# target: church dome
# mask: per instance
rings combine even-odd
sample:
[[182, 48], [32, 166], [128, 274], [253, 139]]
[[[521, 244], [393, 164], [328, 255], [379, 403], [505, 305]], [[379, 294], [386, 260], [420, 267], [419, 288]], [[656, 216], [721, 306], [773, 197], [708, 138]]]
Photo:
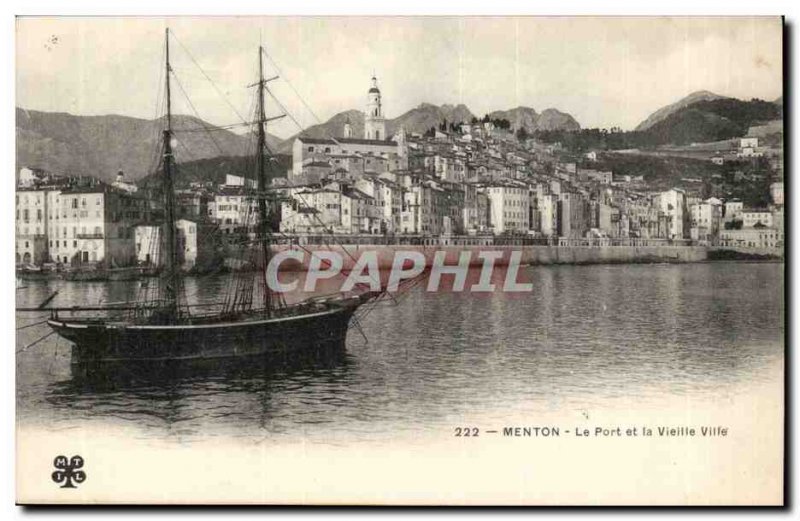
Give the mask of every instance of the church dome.
[[372, 85], [368, 92], [370, 93], [368, 94], [380, 94], [380, 92], [377, 85], [377, 79], [375, 75], [373, 75], [372, 78]]

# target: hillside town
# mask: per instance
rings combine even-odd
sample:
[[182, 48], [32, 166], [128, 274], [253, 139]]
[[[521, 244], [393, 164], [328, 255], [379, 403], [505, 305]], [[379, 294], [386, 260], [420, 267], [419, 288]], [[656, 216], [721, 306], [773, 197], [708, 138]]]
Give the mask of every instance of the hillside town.
[[[661, 191], [649, 188], [646, 171], [638, 175], [622, 174], [596, 166], [602, 151], [590, 151], [577, 157], [558, 146], [538, 141], [521, 129], [510, 129], [507, 121], [479, 120], [443, 123], [422, 134], [399, 128], [389, 136], [378, 80], [373, 77], [367, 96], [363, 135], [356, 136], [348, 120], [337, 137], [319, 138], [300, 135], [293, 141], [291, 167], [284, 176], [272, 178], [274, 232], [277, 237], [299, 237], [306, 241], [333, 234], [339, 241], [380, 244], [413, 240], [436, 241], [470, 238], [558, 246], [581, 245], [689, 244], [776, 250], [784, 248], [784, 197], [782, 180], [769, 184], [770, 205], [750, 208], [737, 198], [702, 197], [701, 191], [676, 187]], [[26, 166], [18, 171], [16, 205], [16, 260], [18, 267], [33, 269], [45, 265], [118, 267], [159, 264], [160, 218], [162, 209], [150, 189], [142, 189], [119, 172], [114, 183], [104, 183], [89, 175], [63, 175]], [[192, 182], [177, 192], [179, 252], [181, 265], [188, 270], [204, 266], [220, 255], [220, 243], [254, 225], [257, 184], [241, 172], [226, 172], [224, 184]], [[744, 137], [729, 155], [744, 160], [766, 157], [781, 164], [782, 150], [761, 146], [757, 137]], [[725, 160], [720, 153], [709, 158], [716, 166]]]

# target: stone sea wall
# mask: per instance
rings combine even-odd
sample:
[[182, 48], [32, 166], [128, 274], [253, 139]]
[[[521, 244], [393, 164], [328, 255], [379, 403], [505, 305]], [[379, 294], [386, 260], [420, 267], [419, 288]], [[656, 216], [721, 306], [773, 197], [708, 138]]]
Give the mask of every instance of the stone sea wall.
[[651, 263], [673, 262], [678, 263], [700, 262], [708, 260], [708, 248], [704, 246], [666, 245], [653, 246], [649, 245], [637, 246], [566, 246], [544, 245], [516, 245], [512, 246], [486, 245], [429, 246], [419, 245], [282, 245], [273, 247], [274, 252], [290, 249], [304, 253], [304, 260], [302, 264], [290, 259], [281, 264], [281, 270], [306, 270], [312, 251], [331, 251], [341, 255], [344, 269], [350, 269], [364, 252], [375, 252], [380, 269], [391, 269], [396, 252], [418, 252], [424, 255], [428, 265], [431, 265], [437, 252], [444, 252], [446, 265], [457, 265], [462, 254], [470, 253], [470, 265], [481, 266], [484, 260], [478, 255], [480, 251], [502, 252], [502, 258], [496, 261], [497, 266], [507, 264], [512, 252], [519, 252], [521, 263], [525, 265]]

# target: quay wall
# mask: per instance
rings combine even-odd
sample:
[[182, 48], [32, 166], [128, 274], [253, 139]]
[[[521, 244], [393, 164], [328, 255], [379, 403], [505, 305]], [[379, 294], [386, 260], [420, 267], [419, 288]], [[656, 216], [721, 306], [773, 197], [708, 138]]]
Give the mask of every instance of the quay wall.
[[784, 258], [784, 252], [783, 248], [773, 247], [756, 247], [734, 246], [715, 246], [709, 248], [709, 256], [711, 260], [728, 258], [737, 259], [760, 258], [767, 258], [780, 260]]
[[445, 252], [445, 263], [449, 265], [457, 265], [463, 252], [470, 252], [470, 266], [480, 266], [484, 263], [477, 253], [481, 251], [498, 251], [503, 253], [502, 258], [496, 261], [495, 265], [506, 265], [513, 251], [521, 251], [521, 263], [525, 265], [582, 264], [660, 263], [664, 262], [685, 263], [706, 261], [708, 257], [708, 246], [667, 245], [609, 246], [506, 245], [439, 245], [433, 246], [415, 245], [277, 245], [272, 247], [274, 252], [290, 249], [304, 253], [304, 262], [300, 264], [290, 259], [281, 264], [281, 270], [307, 270], [311, 254], [316, 251], [330, 251], [338, 253], [343, 257], [343, 269], [351, 269], [362, 254], [367, 251], [376, 251], [379, 269], [390, 269], [397, 252], [418, 252], [424, 255], [428, 266], [432, 265], [437, 251]]

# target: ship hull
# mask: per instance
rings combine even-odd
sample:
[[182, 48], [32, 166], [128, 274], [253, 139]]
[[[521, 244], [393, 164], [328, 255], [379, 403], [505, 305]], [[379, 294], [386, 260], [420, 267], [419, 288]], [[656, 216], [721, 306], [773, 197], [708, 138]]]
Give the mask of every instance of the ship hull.
[[123, 325], [110, 322], [98, 323], [53, 319], [47, 322], [59, 335], [74, 343], [72, 350], [72, 364], [100, 362], [178, 360], [189, 360], [255, 356], [284, 352], [310, 350], [327, 350], [343, 348], [351, 318], [358, 305], [333, 306], [320, 312], [269, 319], [252, 319], [230, 322], [171, 325]]

